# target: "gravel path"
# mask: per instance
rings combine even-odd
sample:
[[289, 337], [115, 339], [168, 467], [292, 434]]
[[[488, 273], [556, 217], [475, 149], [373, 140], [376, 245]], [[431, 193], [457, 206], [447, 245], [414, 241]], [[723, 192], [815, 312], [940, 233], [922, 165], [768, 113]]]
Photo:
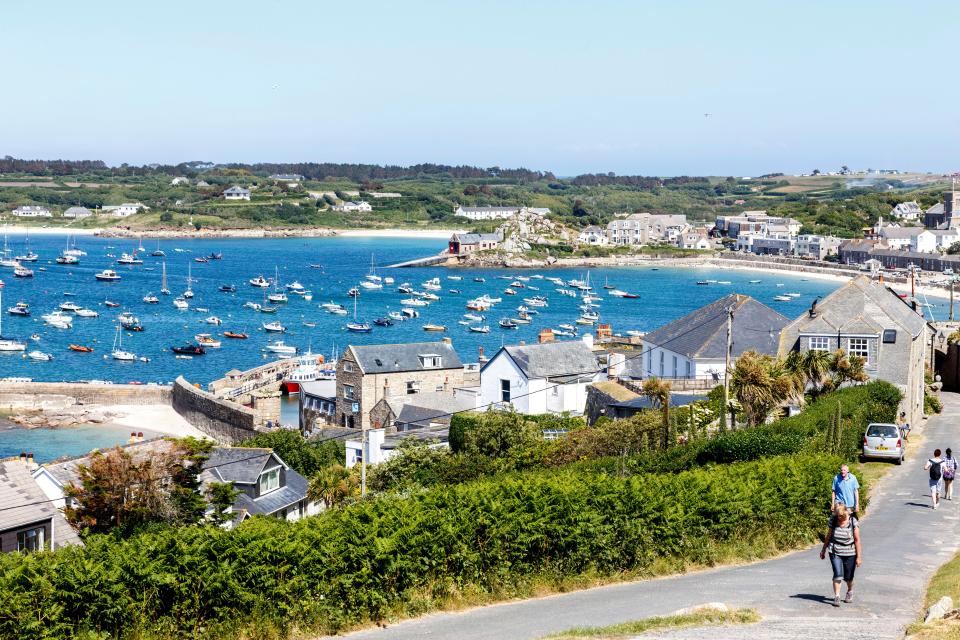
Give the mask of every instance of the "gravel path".
[[913, 431], [925, 441], [913, 443], [904, 466], [893, 466], [875, 490], [868, 516], [863, 522], [864, 566], [858, 571], [855, 603], [834, 609], [825, 598], [831, 591], [829, 562], [818, 559], [819, 545], [772, 560], [744, 566], [721, 568], [672, 577], [607, 586], [554, 596], [483, 607], [457, 613], [436, 614], [348, 635], [355, 640], [390, 640], [436, 638], [463, 640], [526, 640], [578, 626], [600, 626], [669, 613], [680, 608], [711, 602], [724, 602], [731, 606], [756, 608], [763, 616], [763, 622], [749, 626], [664, 632], [643, 636], [693, 640], [721, 638], [752, 640], [758, 637], [809, 640], [817, 638], [901, 638], [906, 625], [917, 619], [926, 583], [936, 568], [952, 557], [960, 546], [960, 501], [944, 502], [938, 511], [932, 511], [927, 490], [927, 474], [922, 468], [933, 447], [960, 449], [960, 440], [956, 441], [955, 425], [960, 421], [960, 394], [943, 394], [944, 414], [931, 418], [923, 428]]

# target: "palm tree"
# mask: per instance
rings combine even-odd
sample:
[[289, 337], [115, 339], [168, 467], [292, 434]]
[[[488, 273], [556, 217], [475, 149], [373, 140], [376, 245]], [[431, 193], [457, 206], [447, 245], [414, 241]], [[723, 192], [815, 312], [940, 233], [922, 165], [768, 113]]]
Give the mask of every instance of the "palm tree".
[[355, 472], [337, 463], [319, 470], [309, 481], [308, 488], [308, 497], [312, 500], [321, 500], [328, 509], [348, 498], [357, 495], [359, 491], [359, 481]]
[[754, 351], [747, 351], [738, 358], [731, 373], [730, 383], [734, 396], [742, 407], [748, 424], [753, 427], [763, 423], [774, 409], [783, 402], [802, 396], [804, 385], [804, 378], [790, 369], [787, 364], [768, 355], [760, 354]]
[[836, 389], [841, 387], [845, 382], [866, 382], [870, 378], [865, 371], [866, 361], [863, 357], [857, 356], [848, 356], [843, 349], [838, 349], [831, 356], [829, 371], [829, 382], [832, 388]]
[[670, 444], [670, 407], [671, 383], [662, 381], [654, 377], [646, 379], [643, 383], [642, 388], [643, 395], [649, 399], [654, 409], [659, 409], [663, 415], [663, 449], [669, 448]]

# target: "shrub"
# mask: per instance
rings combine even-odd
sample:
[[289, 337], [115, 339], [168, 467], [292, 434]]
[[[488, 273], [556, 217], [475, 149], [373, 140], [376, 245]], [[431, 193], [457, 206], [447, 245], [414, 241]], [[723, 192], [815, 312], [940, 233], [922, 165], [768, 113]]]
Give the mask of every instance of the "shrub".
[[334, 440], [318, 443], [306, 440], [296, 431], [285, 429], [273, 431], [259, 434], [243, 442], [239, 446], [247, 447], [270, 448], [286, 463], [303, 476], [309, 478], [318, 471], [334, 464], [343, 464], [345, 460], [344, 445], [342, 441]]
[[941, 413], [943, 409], [943, 405], [939, 398], [933, 395], [925, 394], [924, 399], [924, 413], [928, 415]]
[[568, 471], [528, 473], [431, 490], [403, 499], [394, 497], [364, 501], [295, 523], [257, 517], [232, 531], [195, 526], [146, 532], [126, 540], [94, 535], [85, 547], [73, 547], [52, 553], [0, 554], [0, 637], [65, 638], [83, 633], [150, 638], [285, 637], [293, 631], [332, 631], [399, 612], [418, 612], [462, 592], [501, 594], [530, 581], [549, 581], [585, 574], [608, 575], [645, 569], [662, 559], [708, 564], [716, 560], [717, 544], [762, 541], [784, 548], [811, 541], [822, 524], [830, 483], [839, 460], [829, 456], [803, 455], [670, 474], [644, 475], [623, 479]]

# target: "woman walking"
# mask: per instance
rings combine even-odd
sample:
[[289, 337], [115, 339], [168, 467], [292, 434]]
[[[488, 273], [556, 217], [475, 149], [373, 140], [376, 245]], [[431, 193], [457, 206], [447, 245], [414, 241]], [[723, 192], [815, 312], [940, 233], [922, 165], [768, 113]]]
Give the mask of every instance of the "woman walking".
[[958, 461], [953, 457], [951, 448], [946, 448], [945, 455], [942, 468], [944, 489], [944, 497], [948, 500], [952, 500], [952, 486], [958, 467]]
[[929, 471], [929, 486], [932, 502], [932, 509], [938, 510], [940, 499], [940, 493], [943, 477], [943, 469], [944, 461], [941, 457], [941, 450], [936, 448], [933, 455], [925, 465], [924, 469]]
[[855, 571], [862, 563], [861, 545], [859, 523], [844, 504], [838, 503], [829, 522], [829, 528], [819, 558], [824, 559], [828, 552], [833, 572], [833, 589], [834, 593], [833, 606], [839, 607], [841, 582], [846, 582], [847, 592], [843, 602], [850, 603], [853, 599], [853, 588]]

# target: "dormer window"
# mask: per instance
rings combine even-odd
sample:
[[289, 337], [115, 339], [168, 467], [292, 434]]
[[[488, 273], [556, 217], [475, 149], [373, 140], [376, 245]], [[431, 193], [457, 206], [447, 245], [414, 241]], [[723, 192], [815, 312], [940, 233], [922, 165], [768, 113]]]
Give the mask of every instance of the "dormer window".
[[432, 354], [424, 354], [419, 356], [421, 367], [426, 368], [440, 368], [442, 364], [442, 359], [440, 355]]
[[280, 466], [261, 473], [259, 480], [259, 490], [260, 496], [280, 488]]

